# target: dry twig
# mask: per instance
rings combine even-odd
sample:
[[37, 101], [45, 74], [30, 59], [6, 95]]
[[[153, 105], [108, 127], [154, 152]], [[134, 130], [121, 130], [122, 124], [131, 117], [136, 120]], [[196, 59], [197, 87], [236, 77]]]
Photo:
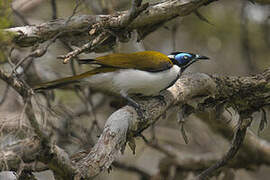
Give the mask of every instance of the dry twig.
[[204, 180], [209, 178], [210, 177], [220, 168], [226, 165], [236, 154], [243, 143], [244, 139], [246, 135], [247, 128], [250, 126], [251, 122], [251, 118], [250, 117], [246, 118], [248, 117], [243, 118], [241, 114], [240, 115], [239, 124], [236, 132], [235, 133], [232, 145], [228, 151], [222, 159], [221, 159], [213, 165], [202, 172], [196, 179], [200, 180]]

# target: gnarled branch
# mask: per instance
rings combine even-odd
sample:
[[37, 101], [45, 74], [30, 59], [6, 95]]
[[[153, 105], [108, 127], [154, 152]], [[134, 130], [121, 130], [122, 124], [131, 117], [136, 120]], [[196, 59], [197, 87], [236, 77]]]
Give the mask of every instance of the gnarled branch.
[[[130, 31], [135, 30], [141, 31], [139, 29], [143, 30], [145, 35], [147, 33], [147, 29], [151, 30], [150, 26], [151, 27], [165, 22], [176, 17], [181, 16], [185, 16], [191, 13], [198, 8], [204, 5], [213, 1], [214, 0], [203, 0], [195, 1], [191, 0], [183, 2], [181, 1], [176, 0], [172, 1], [167, 1], [159, 3], [154, 5], [150, 5], [148, 8], [141, 12], [139, 16], [136, 18], [137, 13], [132, 13], [135, 18], [128, 27], [123, 27], [123, 22], [130, 22], [127, 20], [127, 11], [121, 12], [111, 15], [84, 15], [74, 16], [68, 20], [68, 24], [66, 19], [59, 19], [48, 22], [38, 25], [32, 25], [7, 29], [6, 31], [14, 33], [14, 41], [16, 45], [23, 47], [33, 46], [37, 43], [41, 43], [51, 39], [60, 32], [62, 33], [60, 37], [64, 38], [68, 41], [78, 46], [82, 46], [82, 43], [86, 43], [89, 39], [93, 39], [96, 37], [89, 36], [88, 31], [91, 32], [92, 28], [96, 28], [92, 25], [98, 24], [103, 29], [111, 30], [116, 31], [123, 32], [123, 28]], [[111, 39], [115, 45], [115, 39], [111, 33]], [[104, 47], [99, 47], [98, 50], [104, 49]], [[107, 46], [104, 43], [103, 46]], [[144, 5], [141, 6], [146, 8]]]

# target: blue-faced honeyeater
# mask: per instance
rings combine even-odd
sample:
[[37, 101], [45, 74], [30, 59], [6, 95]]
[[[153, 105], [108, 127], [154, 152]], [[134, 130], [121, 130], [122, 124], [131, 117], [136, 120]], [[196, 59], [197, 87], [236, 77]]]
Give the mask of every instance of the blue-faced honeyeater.
[[204, 59], [208, 59], [208, 57], [190, 53], [182, 52], [174, 52], [167, 56], [167, 55], [154, 51], [142, 51], [144, 52], [126, 53], [117, 53], [99, 57], [94, 59], [78, 59], [79, 64], [95, 65], [96, 68], [81, 74], [60, 79], [38, 85], [34, 89], [38, 91], [55, 88], [72, 83], [80, 83], [85, 82], [93, 89], [119, 94], [123, 97], [133, 106], [138, 109], [141, 107], [131, 98], [133, 95], [150, 96], [157, 96], [162, 91], [173, 85], [185, 69], [196, 61]]

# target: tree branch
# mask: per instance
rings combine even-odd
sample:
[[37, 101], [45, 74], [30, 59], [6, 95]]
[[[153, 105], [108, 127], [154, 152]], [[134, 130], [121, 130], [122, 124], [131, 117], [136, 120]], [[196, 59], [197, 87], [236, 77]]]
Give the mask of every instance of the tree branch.
[[[114, 160], [123, 152], [127, 141], [132, 141], [132, 137], [137, 136], [145, 129], [158, 120], [166, 111], [169, 107], [176, 105], [180, 106], [184, 104], [189, 104], [198, 110], [205, 110], [206, 108], [215, 106], [219, 104], [226, 103], [239, 111], [251, 113], [270, 103], [270, 93], [269, 89], [270, 85], [270, 68], [264, 72], [254, 76], [246, 77], [212, 76], [204, 74], [192, 74], [184, 75], [170, 88], [162, 93], [165, 99], [166, 104], [154, 98], [141, 99], [137, 99], [137, 100], [145, 111], [143, 114], [145, 120], [143, 121], [139, 119], [134, 108], [127, 106], [122, 108], [111, 115], [107, 121], [104, 130], [95, 146], [91, 149], [89, 154], [80, 156], [77, 160], [71, 163], [73, 164], [65, 163], [69, 169], [76, 169], [76, 177], [78, 178], [82, 177], [86, 178], [95, 176], [109, 167]], [[0, 78], [7, 82], [12, 87], [19, 92], [25, 92], [24, 86], [17, 85], [12, 78], [5, 77], [0, 70]], [[63, 162], [56, 154], [53, 161]], [[51, 147], [50, 151], [53, 155], [57, 149]], [[255, 147], [258, 145], [253, 145], [254, 148], [261, 148], [261, 146]], [[270, 157], [266, 157], [264, 158], [269, 159]]]
[[137, 135], [156, 121], [170, 106], [177, 105], [181, 105], [187, 103], [195, 104], [195, 107], [202, 110], [208, 107], [212, 107], [225, 102], [242, 112], [248, 112], [248, 114], [256, 111], [265, 105], [269, 104], [270, 100], [270, 94], [269, 90], [270, 80], [270, 68], [266, 71], [256, 76], [246, 77], [232, 77], [210, 76], [203, 74], [184, 75], [176, 83], [176, 84], [167, 91], [162, 94], [165, 97], [166, 105], [154, 99], [146, 101], [139, 101], [142, 106], [145, 110], [144, 117], [145, 121], [141, 121], [137, 117], [135, 110], [127, 106], [117, 111], [110, 116], [106, 124], [103, 132], [97, 143], [90, 152], [89, 155], [80, 160], [78, 164], [77, 177], [89, 177], [97, 175], [103, 170], [109, 167], [114, 160], [124, 148], [125, 142], [133, 136]]
[[[89, 38], [88, 32], [94, 24], [99, 24], [104, 29], [116, 29], [127, 28], [122, 26], [131, 23], [128, 27], [129, 32], [136, 29], [141, 29], [158, 24], [179, 16], [185, 16], [191, 13], [198, 8], [204, 5], [204, 4], [212, 2], [212, 0], [201, 0], [197, 1], [191, 0], [183, 2], [181, 1], [175, 0], [173, 1], [168, 1], [159, 3], [148, 7], [144, 5], [136, 11], [130, 11], [129, 16], [127, 15], [128, 11], [121, 12], [111, 15], [85, 15], [73, 16], [67, 24], [65, 19], [59, 19], [38, 25], [34, 25], [28, 26], [18, 27], [7, 29], [6, 31], [15, 33], [14, 34], [13, 42], [17, 45], [23, 47], [33, 46], [37, 43], [41, 43], [50, 39], [60, 32], [64, 34], [60, 35], [73, 44], [79, 46], [86, 43], [91, 36]], [[134, 21], [129, 21], [134, 18]], [[115, 44], [115, 41], [111, 42]], [[140, 14], [138, 17], [138, 12]], [[143, 9], [148, 8], [145, 10]]]
[[[229, 166], [235, 168], [247, 168], [247, 169], [255, 165], [267, 164], [268, 166], [270, 163], [270, 146], [269, 142], [258, 137], [251, 130], [247, 130], [246, 136], [241, 149], [240, 150], [240, 151], [236, 157], [237, 160], [230, 163]], [[215, 118], [203, 118], [204, 122], [211, 128], [213, 132], [220, 134], [223, 137], [228, 140], [231, 140], [231, 136], [233, 133], [238, 122], [233, 118], [222, 113], [221, 115], [214, 116], [210, 116]], [[200, 114], [196, 114], [201, 118]]]
[[243, 118], [240, 114], [239, 124], [233, 140], [232, 145], [229, 150], [225, 155], [224, 157], [223, 157], [214, 164], [212, 165], [201, 173], [196, 179], [199, 180], [204, 180], [212, 176], [215, 171], [224, 166], [235, 156], [242, 144], [246, 135], [247, 128], [250, 126], [251, 122], [251, 118]]

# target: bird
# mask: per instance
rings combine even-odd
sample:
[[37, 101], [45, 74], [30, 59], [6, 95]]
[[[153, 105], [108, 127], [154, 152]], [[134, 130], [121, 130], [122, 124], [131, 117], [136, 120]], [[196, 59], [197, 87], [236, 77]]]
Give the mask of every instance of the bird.
[[77, 59], [78, 63], [91, 66], [92, 69], [81, 74], [39, 84], [33, 88], [35, 92], [61, 87], [68, 84], [88, 84], [93, 89], [104, 91], [122, 96], [132, 106], [137, 110], [138, 114], [142, 114], [140, 106], [133, 98], [135, 96], [152, 97], [159, 96], [161, 92], [172, 86], [176, 82], [187, 67], [200, 60], [205, 60], [209, 59], [208, 57], [196, 54], [185, 52], [173, 52], [167, 55], [157, 51], [140, 51], [142, 52], [124, 53], [115, 53], [95, 58], [96, 59]]

